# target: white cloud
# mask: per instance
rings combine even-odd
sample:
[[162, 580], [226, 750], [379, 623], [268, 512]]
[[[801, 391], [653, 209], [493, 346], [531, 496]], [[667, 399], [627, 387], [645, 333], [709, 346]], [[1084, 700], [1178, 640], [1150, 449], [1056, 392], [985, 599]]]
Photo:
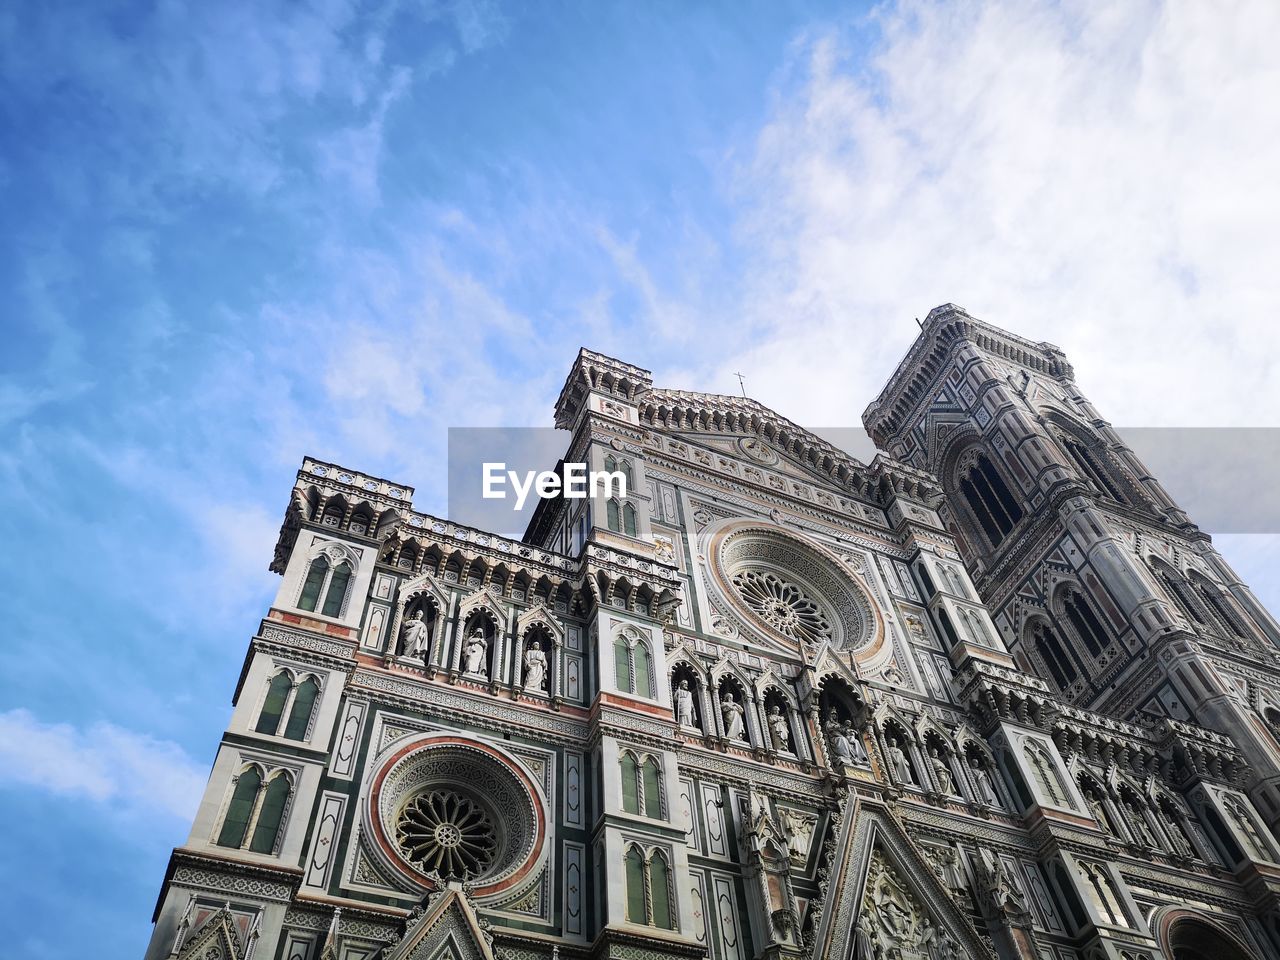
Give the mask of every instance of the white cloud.
[[917, 332], [912, 318], [945, 301], [958, 302], [980, 318], [1066, 348], [1085, 391], [1119, 425], [1275, 425], [1280, 415], [1280, 376], [1272, 360], [1280, 343], [1272, 318], [1280, 218], [1280, 69], [1269, 40], [1280, 32], [1280, 6], [1270, 2], [1101, 4], [1017, 2], [929, 4], [908, 0], [874, 14], [882, 39], [869, 62], [845, 46], [861, 38], [866, 25], [803, 37], [779, 82], [776, 108], [737, 177], [746, 208], [741, 239], [759, 251], [742, 314], [773, 331], [764, 341], [724, 361], [721, 372], [744, 369], [753, 394], [814, 425], [855, 423]]
[[13, 709], [0, 714], [0, 783], [33, 787], [63, 796], [84, 798], [128, 812], [189, 820], [193, 815], [207, 779], [207, 771], [196, 765], [180, 746], [102, 722], [86, 728], [42, 722], [25, 709]]

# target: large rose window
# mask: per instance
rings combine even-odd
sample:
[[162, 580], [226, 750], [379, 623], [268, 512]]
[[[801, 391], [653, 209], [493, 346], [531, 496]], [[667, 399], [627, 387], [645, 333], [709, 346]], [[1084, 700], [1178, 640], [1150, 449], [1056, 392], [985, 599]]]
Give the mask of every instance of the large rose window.
[[868, 595], [851, 568], [818, 544], [764, 521], [732, 520], [707, 533], [704, 544], [713, 590], [738, 621], [764, 637], [790, 646], [827, 642], [839, 649], [853, 651], [860, 661], [874, 660], [883, 647], [883, 630]]
[[465, 881], [474, 885], [478, 896], [505, 894], [533, 879], [546, 857], [548, 823], [546, 802], [539, 787], [520, 763], [492, 744], [453, 734], [427, 734], [409, 741], [382, 762], [374, 776], [365, 820], [380, 860], [405, 879], [419, 885], [445, 881]]
[[775, 573], [749, 569], [735, 574], [731, 581], [743, 602], [775, 630], [793, 640], [817, 641], [830, 638], [832, 634], [831, 625], [824, 611], [801, 587], [784, 579]]

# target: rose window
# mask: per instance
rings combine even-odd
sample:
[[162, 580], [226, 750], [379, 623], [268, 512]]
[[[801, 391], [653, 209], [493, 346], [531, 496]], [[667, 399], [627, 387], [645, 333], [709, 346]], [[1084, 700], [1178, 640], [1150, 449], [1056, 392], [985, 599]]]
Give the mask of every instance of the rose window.
[[492, 864], [499, 847], [497, 831], [487, 811], [471, 798], [449, 790], [437, 790], [416, 796], [407, 803], [401, 813], [396, 828], [396, 839], [406, 858], [426, 874], [437, 874], [446, 880], [467, 880], [482, 875]]
[[831, 623], [818, 604], [798, 586], [770, 572], [757, 570], [746, 570], [733, 575], [732, 582], [743, 602], [773, 629], [793, 640], [818, 641], [832, 637]]

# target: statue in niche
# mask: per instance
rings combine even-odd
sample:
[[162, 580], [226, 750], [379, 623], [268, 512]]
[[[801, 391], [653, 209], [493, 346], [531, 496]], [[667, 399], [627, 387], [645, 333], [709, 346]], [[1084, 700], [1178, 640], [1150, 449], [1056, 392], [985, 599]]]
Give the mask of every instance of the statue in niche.
[[778, 705], [775, 704], [769, 708], [768, 717], [768, 722], [774, 744], [775, 749], [786, 752], [791, 752], [790, 739], [790, 730], [785, 716]]
[[807, 857], [817, 817], [786, 808], [782, 808], [782, 818], [787, 830], [789, 854], [792, 858], [803, 862]]
[[1103, 831], [1109, 834], [1113, 833], [1111, 821], [1106, 811], [1103, 799], [1092, 786], [1081, 784], [1082, 794], [1093, 817]]
[[1228, 796], [1225, 800], [1227, 808], [1233, 819], [1244, 834], [1256, 857], [1268, 861], [1272, 860], [1273, 855], [1267, 845], [1258, 832], [1252, 818], [1237, 798]]
[[898, 742], [895, 738], [889, 737], [887, 743], [889, 763], [892, 771], [898, 782], [915, 786], [918, 785], [908, 759], [904, 751], [899, 747]]
[[726, 738], [730, 740], [741, 741], [746, 741], [746, 733], [744, 721], [744, 708], [737, 701], [729, 690], [725, 689], [722, 693], [720, 707]]
[[686, 679], [681, 679], [675, 692], [675, 707], [677, 722], [682, 726], [697, 728], [695, 709], [694, 696]]
[[1138, 842], [1149, 847], [1156, 847], [1157, 845], [1149, 824], [1139, 802], [1122, 792], [1121, 801], [1125, 808], [1129, 821], [1132, 825]]
[[1004, 862], [999, 855], [983, 853], [985, 892], [992, 905], [999, 914], [1006, 915], [1024, 916], [1028, 913], [1026, 901], [1021, 891], [1014, 882]]
[[975, 757], [970, 759], [970, 765], [978, 795], [983, 802], [993, 806], [998, 806], [999, 802], [989, 770]]
[[471, 675], [487, 676], [486, 661], [488, 645], [483, 629], [477, 627], [472, 632], [464, 646], [464, 672]]
[[402, 628], [402, 655], [414, 657], [424, 657], [428, 654], [429, 642], [429, 627], [423, 616], [423, 611], [419, 608], [412, 613]]
[[850, 724], [841, 723], [834, 707], [829, 710], [827, 722], [823, 726], [827, 737], [832, 758], [837, 763], [845, 765], [866, 764], [868, 759], [860, 738]]
[[547, 661], [546, 655], [538, 641], [533, 640], [524, 655], [524, 689], [539, 692], [545, 692]]
[[955, 795], [956, 791], [953, 777], [947, 764], [936, 748], [930, 750], [930, 763], [939, 789], [943, 794]]

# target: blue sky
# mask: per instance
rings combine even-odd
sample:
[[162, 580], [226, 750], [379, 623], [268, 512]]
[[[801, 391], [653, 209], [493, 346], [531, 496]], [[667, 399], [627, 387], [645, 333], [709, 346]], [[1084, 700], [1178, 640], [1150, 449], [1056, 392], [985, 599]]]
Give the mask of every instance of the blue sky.
[[[1274, 4], [1057, 6], [1027, 2], [857, 5], [826, 3], [228, 3], [10, 3], [0, 13], [0, 288], [0, 475], [10, 493], [0, 520], [7, 642], [0, 649], [0, 814], [10, 824], [0, 898], [23, 957], [139, 956], [169, 849], [184, 839], [251, 632], [276, 589], [267, 564], [294, 470], [308, 452], [417, 486], [420, 509], [443, 511], [445, 430], [451, 426], [546, 426], [563, 375], [582, 344], [651, 368], [662, 385], [732, 393], [740, 369], [752, 395], [807, 425], [852, 427], [912, 338], [912, 318], [945, 301], [1069, 352], [1085, 389], [1117, 425], [1280, 427], [1274, 308], [1280, 198], [1280, 74], [1266, 44], [1280, 26]], [[1279, 599], [1275, 537], [1231, 536], [1219, 542], [1261, 595]]]

